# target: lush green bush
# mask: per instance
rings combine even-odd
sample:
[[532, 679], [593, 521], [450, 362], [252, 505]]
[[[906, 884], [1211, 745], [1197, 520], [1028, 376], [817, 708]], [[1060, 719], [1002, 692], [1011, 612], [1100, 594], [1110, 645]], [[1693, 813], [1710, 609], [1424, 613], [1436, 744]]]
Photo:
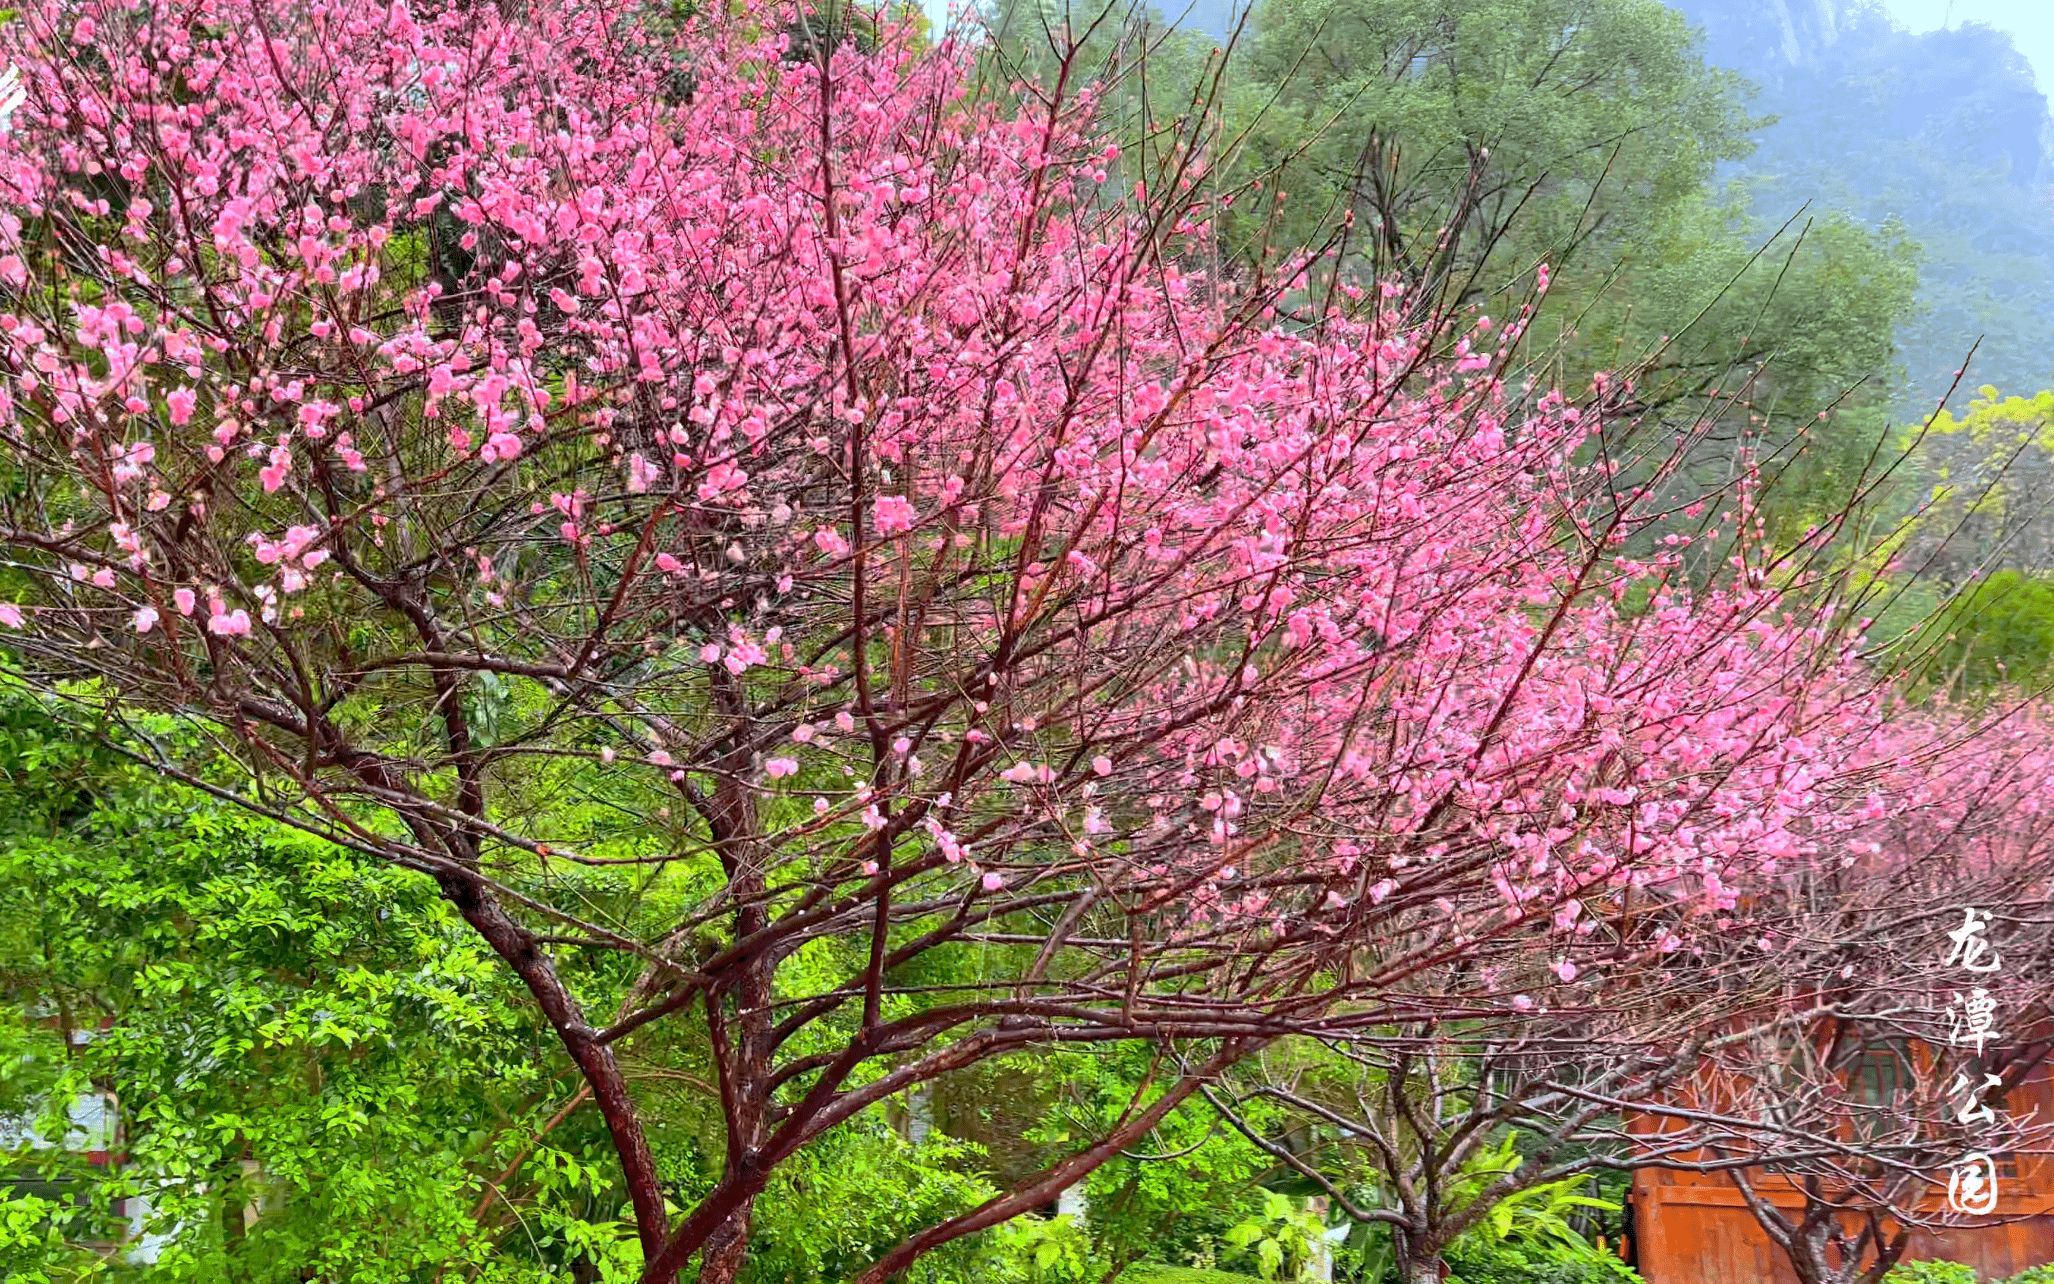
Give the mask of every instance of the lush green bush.
[[[1884, 1284], [1978, 1284], [1979, 1278], [1972, 1266], [1950, 1261], [1914, 1261], [1901, 1263], [1885, 1276]], [[1991, 1284], [2054, 1284], [2054, 1263], [2032, 1266], [2017, 1274]]]
[[1501, 1244], [1459, 1244], [1446, 1255], [1451, 1271], [1449, 1284], [1640, 1284], [1640, 1276], [1622, 1262], [1599, 1254], [1570, 1255], [1546, 1246], [1520, 1246]]
[[[1885, 1276], [1885, 1284], [1978, 1284], [1979, 1279], [1973, 1267], [1960, 1263], [1948, 1261], [1912, 1261], [1898, 1264]], [[1991, 1284], [2054, 1284], [2054, 1263], [2029, 1267], [2024, 1271]]]
[[[149, 1274], [156, 1280], [299, 1280], [303, 1271], [373, 1283], [422, 1279], [438, 1270], [537, 1271], [610, 1260], [621, 1237], [607, 1196], [608, 1170], [586, 1115], [545, 1127], [576, 1089], [552, 1040], [533, 1023], [506, 970], [486, 955], [424, 877], [367, 861], [326, 842], [179, 787], [76, 735], [37, 700], [0, 689], [0, 1117], [40, 1117], [44, 1135], [58, 1135], [72, 1100], [111, 1087], [121, 1101], [126, 1164], [100, 1169], [65, 1151], [0, 1154], [0, 1172], [49, 1184], [68, 1196], [57, 1213], [10, 1200], [0, 1270], [8, 1279], [71, 1278], [78, 1245], [115, 1238], [116, 1228], [94, 1213], [131, 1194], [151, 1197], [151, 1230], [176, 1233]], [[245, 1226], [247, 1206], [265, 1213]]]
[[1885, 1284], [1977, 1284], [1978, 1278], [1973, 1268], [1960, 1263], [1944, 1261], [1915, 1261], [1902, 1263], [1892, 1269], [1885, 1277]]
[[[25, 1282], [108, 1278], [111, 1268], [88, 1246], [120, 1236], [104, 1213], [123, 1195], [152, 1195], [151, 1230], [172, 1235], [148, 1279], [287, 1284], [305, 1271], [370, 1284], [470, 1276], [483, 1284], [531, 1284], [542, 1279], [633, 1280], [640, 1252], [621, 1220], [614, 1165], [591, 1110], [564, 1110], [576, 1087], [554, 1038], [538, 1027], [507, 969], [486, 954], [425, 877], [366, 860], [325, 841], [174, 784], [81, 737], [34, 696], [0, 685], [0, 1119], [38, 1117], [45, 1136], [61, 1133], [71, 1099], [106, 1086], [119, 1092], [128, 1163], [104, 1169], [71, 1152], [0, 1152], [0, 1280]], [[826, 1284], [847, 1278], [913, 1229], [980, 1203], [994, 1192], [975, 1146], [935, 1133], [917, 1147], [872, 1113], [784, 1169], [759, 1202], [745, 1284]], [[915, 1266], [907, 1284], [1096, 1284], [1106, 1273], [1087, 1235], [1067, 1219], [1026, 1218], [949, 1246]], [[655, 1144], [686, 1191], [708, 1181], [703, 1096], [683, 1091], [657, 1098]], [[564, 972], [600, 993], [621, 979], [565, 957]]]
[[1303, 1264], [1318, 1245], [1324, 1230], [1323, 1219], [1286, 1195], [1265, 1190], [1261, 1211], [1229, 1229], [1222, 1242], [1233, 1265], [1248, 1266], [1264, 1280], [1289, 1280], [1303, 1277]]
[[1951, 602], [1936, 625], [1943, 640], [1934, 653], [1931, 677], [1935, 681], [1980, 690], [2007, 680], [2030, 684], [2043, 679], [2054, 662], [2054, 582], [2044, 577], [2029, 577], [2004, 569], [1968, 589]]
[[1120, 1276], [1121, 1284], [1262, 1284], [1257, 1277], [1203, 1268], [1147, 1263], [1140, 1263], [1130, 1268]]
[[[1088, 1177], [1089, 1229], [1098, 1257], [1111, 1266], [1143, 1255], [1155, 1261], [1254, 1270], [1255, 1257], [1236, 1261], [1236, 1230], [1255, 1222], [1259, 1232], [1242, 1240], [1245, 1249], [1285, 1228], [1273, 1214], [1270, 1192], [1259, 1186], [1275, 1162], [1222, 1122], [1203, 1101], [1193, 1101], [1173, 1112], [1151, 1135], [1159, 1150], [1177, 1155], [1171, 1160], [1117, 1156]], [[1140, 1046], [1111, 1048], [1090, 1057], [1066, 1057], [1053, 1067], [1036, 1067], [1034, 1078], [1045, 1103], [1023, 1139], [1034, 1146], [1040, 1163], [1051, 1162], [1075, 1146], [1076, 1140], [1115, 1125], [1131, 1108], [1136, 1088], [1151, 1072], [1153, 1050]], [[1243, 1103], [1242, 1117], [1261, 1129], [1276, 1126], [1271, 1107], [1259, 1100]]]
[[[1593, 1212], [1617, 1212], [1619, 1203], [1589, 1193], [1597, 1176], [1587, 1173], [1521, 1189], [1500, 1200], [1449, 1248], [1446, 1258], [1456, 1280], [1470, 1284], [1639, 1284], [1639, 1276], [1613, 1255], [1587, 1240], [1578, 1220]], [[1509, 1132], [1498, 1147], [1480, 1156], [1456, 1190], [1457, 1199], [1475, 1199], [1500, 1175], [1512, 1171], [1520, 1163], [1516, 1135]]]

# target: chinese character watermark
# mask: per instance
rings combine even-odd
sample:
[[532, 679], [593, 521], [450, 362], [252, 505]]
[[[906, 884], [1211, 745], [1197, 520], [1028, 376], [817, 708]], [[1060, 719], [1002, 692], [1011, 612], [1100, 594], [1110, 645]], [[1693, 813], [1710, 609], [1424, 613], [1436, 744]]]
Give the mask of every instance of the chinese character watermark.
[[1948, 1181], [1948, 1204], [1954, 1211], [1975, 1215], [1986, 1215], [1995, 1209], [1998, 1193], [1997, 1175], [1994, 1161], [1986, 1154], [1978, 1152], [1966, 1156], [1950, 1167]]
[[1994, 1109], [1981, 1100], [1982, 1094], [1992, 1087], [2002, 1083], [2001, 1076], [1986, 1073], [1980, 1086], [1973, 1084], [1968, 1074], [1958, 1072], [1950, 1091], [1966, 1103], [1957, 1111], [1957, 1122], [1965, 1128], [1973, 1123], [1991, 1124], [1997, 1120]]
[[[2000, 1036], [1997, 1029], [1997, 1002], [1988, 988], [1979, 985], [1950, 996], [1948, 1006], [1951, 1046], [1973, 1048], [1967, 1067], [1957, 1073], [1950, 1089], [1955, 1119], [1961, 1126], [1992, 1125], [1999, 1121], [1996, 1108], [1984, 1100], [1985, 1095], [2002, 1085], [2002, 1077], [1983, 1070], [1982, 1059], [1987, 1042]], [[1978, 1217], [1994, 1211], [1999, 1194], [1997, 1165], [1988, 1154], [1980, 1151], [1968, 1154], [1948, 1168], [1948, 1205], [1955, 1212]], [[1962, 925], [1947, 936], [1952, 944], [1944, 964], [1983, 976], [2001, 970], [2002, 958], [1985, 937], [1993, 918], [1988, 912], [1968, 907]]]
[[1967, 908], [1963, 925], [1948, 935], [1954, 944], [1945, 961], [1948, 966], [1958, 965], [1971, 972], [1992, 973], [2001, 969], [2001, 959], [1982, 936], [1991, 921], [1988, 912]]
[[1986, 1043], [1991, 1039], [2001, 1037], [1996, 1029], [1996, 1001], [1985, 987], [1978, 986], [1972, 988], [1965, 997], [1958, 994], [1952, 997], [1948, 1010], [1950, 1021], [1950, 1043], [1954, 1046], [1972, 1045], [1978, 1058], [1982, 1054]]

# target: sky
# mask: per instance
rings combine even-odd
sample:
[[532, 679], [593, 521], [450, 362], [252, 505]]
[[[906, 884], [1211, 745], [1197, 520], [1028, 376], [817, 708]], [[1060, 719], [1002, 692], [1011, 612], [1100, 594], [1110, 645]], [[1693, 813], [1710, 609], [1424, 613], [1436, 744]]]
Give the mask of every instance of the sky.
[[2032, 64], [2038, 85], [2044, 94], [2054, 90], [2054, 0], [1883, 0], [1883, 7], [1901, 24], [1913, 32], [1933, 31], [1948, 23], [1979, 22], [2010, 34], [2019, 51]]

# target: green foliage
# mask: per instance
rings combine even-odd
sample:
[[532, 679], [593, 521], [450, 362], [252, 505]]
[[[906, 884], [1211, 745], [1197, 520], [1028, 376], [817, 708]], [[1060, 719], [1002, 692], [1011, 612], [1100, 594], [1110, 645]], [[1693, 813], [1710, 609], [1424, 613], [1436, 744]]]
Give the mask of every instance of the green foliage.
[[38, 1116], [43, 1136], [57, 1136], [74, 1101], [107, 1088], [121, 1101], [125, 1164], [98, 1169], [60, 1151], [24, 1149], [3, 1160], [8, 1177], [38, 1179], [79, 1198], [58, 1210], [16, 1198], [4, 1212], [9, 1279], [57, 1270], [74, 1245], [117, 1238], [105, 1212], [120, 1198], [148, 1197], [151, 1231], [173, 1235], [151, 1277], [168, 1280], [412, 1280], [446, 1267], [495, 1263], [480, 1279], [536, 1278], [576, 1261], [617, 1263], [623, 1250], [608, 1162], [589, 1122], [575, 1115], [543, 1135], [576, 1082], [504, 972], [439, 898], [432, 884], [171, 783], [78, 736], [33, 699], [0, 692], [0, 1041], [0, 1114]]
[[[849, 1278], [908, 1234], [968, 1209], [997, 1193], [995, 1186], [975, 1172], [976, 1148], [934, 1132], [916, 1148], [872, 1116], [825, 1138], [784, 1168], [758, 1203], [744, 1280], [749, 1284], [825, 1284]], [[917, 1284], [966, 1284], [988, 1278], [995, 1284], [1067, 1284], [1083, 1275], [1091, 1262], [1088, 1238], [1067, 1219], [1023, 1219], [946, 1247], [918, 1263], [909, 1278]]]
[[[1601, 244], [1616, 248], [1652, 228], [1672, 202], [1698, 193], [1716, 163], [1746, 151], [1737, 79], [1704, 67], [1684, 19], [1656, 0], [1270, 0], [1257, 11], [1257, 33], [1245, 75], [1279, 97], [1250, 145], [1249, 168], [1280, 166], [1295, 211], [1291, 243], [1314, 239], [1310, 225], [1337, 204], [1359, 211], [1365, 251], [1399, 272], [1418, 267], [1452, 212], [1467, 212], [1456, 232], [1474, 237], [1457, 255], [1472, 264], [1503, 251], [1507, 268], [1524, 255], [1552, 248], [1552, 259], [1593, 233], [1583, 213], [1596, 192], [1609, 196]], [[1457, 188], [1473, 172], [1480, 189], [1512, 198], [1461, 204]], [[1493, 244], [1492, 233], [1509, 225], [1519, 202], [1517, 244]]]
[[[1203, 1100], [1193, 1100], [1172, 1112], [1152, 1132], [1147, 1146], [1115, 1157], [1090, 1175], [1086, 1188], [1090, 1203], [1089, 1229], [1100, 1257], [1110, 1263], [1130, 1261], [1144, 1252], [1151, 1258], [1181, 1262], [1215, 1259], [1228, 1232], [1237, 1224], [1262, 1214], [1267, 1200], [1257, 1183], [1272, 1174], [1275, 1162], [1221, 1120]], [[1120, 1047], [1058, 1061], [1042, 1086], [1048, 1102], [1029, 1134], [1042, 1163], [1075, 1149], [1079, 1139], [1100, 1134], [1130, 1108], [1137, 1086], [1151, 1073], [1151, 1053], [1140, 1047]], [[1244, 1104], [1244, 1115], [1260, 1127], [1270, 1120], [1270, 1108], [1260, 1100]]]
[[1032, 1284], [1090, 1284], [1103, 1278], [1106, 1268], [1097, 1255], [1090, 1235], [1070, 1216], [1059, 1216], [1052, 1218], [1022, 1218], [1008, 1224], [1004, 1233], [1008, 1255], [1021, 1264], [1020, 1273]]
[[[1553, 286], [1530, 338], [1538, 351], [1553, 350], [1572, 389], [1596, 370], [1640, 370], [1639, 401], [1744, 417], [1703, 396], [1718, 387], [1766, 426], [1812, 427], [1817, 411], [1860, 382], [1891, 370], [1893, 329], [1910, 308], [1917, 278], [1903, 237], [1832, 215], [1786, 225], [1749, 214], [1744, 193], [1713, 191], [1714, 168], [1750, 150], [1741, 82], [1706, 65], [1687, 22], [1655, 0], [1271, 0], [1258, 9], [1258, 35], [1236, 78], [1229, 134], [1248, 133], [1233, 170], [1242, 179], [1267, 174], [1290, 194], [1281, 216], [1259, 202], [1239, 217], [1242, 240], [1255, 242], [1258, 212], [1271, 240], [1294, 246], [1320, 240], [1345, 216], [1366, 267], [1414, 279], [1503, 316], [1525, 301], [1535, 263], [1554, 266]], [[1857, 425], [1835, 423], [1830, 473], [1869, 440], [1843, 441]]]
[[[1924, 1260], [1899, 1263], [1884, 1276], [1884, 1284], [1979, 1284], [1979, 1278], [1973, 1267], [1957, 1262]], [[1990, 1284], [2054, 1284], [2054, 1263], [2031, 1266], [2017, 1274]]]
[[[1219, 248], [1231, 263], [1332, 243], [1347, 278], [1402, 278], [1461, 317], [1513, 317], [1532, 301], [1535, 265], [1549, 263], [1553, 281], [1524, 341], [1539, 375], [1579, 393], [1598, 370], [1631, 376], [1633, 412], [1674, 430], [1717, 424], [1703, 467], [1723, 480], [1736, 444], [1748, 440], [1773, 484], [1764, 499], [1774, 538], [1785, 545], [1836, 514], [1882, 440], [1899, 377], [1894, 337], [1914, 307], [1917, 252], [1899, 223], [1769, 205], [1743, 186], [1714, 187], [1714, 174], [1752, 148], [1744, 82], [1707, 64], [1689, 23], [1661, 0], [1264, 0], [1227, 54], [1213, 48], [1232, 26], [1210, 5], [1000, 0], [991, 7], [996, 74], [1054, 83], [1065, 26], [1085, 43], [1070, 78], [1104, 77], [1098, 108], [1122, 143], [1108, 190], [1162, 181], [1189, 144], [1212, 157], [1207, 183], [1220, 197]], [[1209, 30], [1164, 29], [1187, 14]]]
[[21, 1284], [52, 1284], [56, 1280], [74, 1278], [90, 1271], [93, 1259], [89, 1251], [66, 1244], [61, 1231], [67, 1217], [61, 1203], [0, 1183], [0, 1277]]
[[[616, 1187], [616, 1164], [590, 1106], [566, 1110], [578, 1081], [516, 984], [422, 876], [394, 869], [165, 780], [84, 737], [32, 697], [0, 688], [0, 1117], [34, 1116], [44, 1136], [64, 1133], [71, 1102], [105, 1086], [120, 1096], [128, 1163], [108, 1170], [53, 1149], [0, 1154], [0, 1178], [41, 1182], [32, 1189], [0, 1184], [0, 1278], [74, 1280], [109, 1268], [88, 1246], [116, 1243], [113, 1200], [147, 1194], [153, 1231], [173, 1236], [150, 1278], [278, 1284], [306, 1277], [395, 1282], [468, 1275], [487, 1284], [525, 1284], [544, 1279], [633, 1280], [641, 1256]], [[756, 1205], [748, 1284], [826, 1284], [848, 1278], [910, 1232], [971, 1208], [995, 1193], [980, 1147], [936, 1133], [914, 1147], [876, 1113], [853, 1121], [785, 1166]], [[1062, 1219], [1023, 1219], [951, 1245], [916, 1264], [910, 1284], [1085, 1284], [1106, 1272], [1087, 1232]], [[644, 1086], [653, 1142], [681, 1198], [707, 1183], [723, 1143], [696, 1066], [704, 1055], [684, 1034], [669, 1061], [679, 1073]], [[603, 1006], [624, 982], [609, 954], [598, 969], [570, 951], [558, 957], [564, 979]], [[527, 683], [477, 683], [467, 696], [495, 722], [529, 716]], [[821, 985], [850, 965], [823, 941], [791, 970], [790, 985]], [[592, 851], [648, 840], [604, 831], [615, 809], [594, 807]], [[1108, 1099], [1133, 1085], [1116, 1066], [1094, 1070]], [[593, 782], [537, 778], [537, 788], [573, 796]], [[180, 746], [204, 763], [204, 745]]]
[[1638, 1284], [1640, 1276], [1615, 1258], [1567, 1259], [1551, 1256], [1548, 1250], [1501, 1245], [1452, 1250], [1447, 1257], [1451, 1270], [1449, 1284], [1623, 1284]]
[[1919, 306], [1901, 321], [1898, 337], [1909, 375], [1900, 410], [1920, 417], [1932, 411], [1975, 344], [1972, 380], [2036, 387], [2047, 378], [2054, 344], [2054, 219], [2043, 196], [2047, 172], [2047, 106], [2030, 67], [2003, 33], [1990, 25], [1958, 22], [1917, 34], [1891, 20], [1888, 6], [1845, 0], [1785, 6], [1750, 0], [1677, 0], [1677, 7], [1709, 30], [1713, 60], [1738, 69], [1761, 87], [1754, 105], [1776, 122], [1757, 132], [1758, 150], [1737, 168], [1756, 208], [1776, 218], [1802, 206], [1841, 210], [1873, 227], [1898, 218], [1922, 248]]
[[1273, 1191], [1264, 1191], [1261, 1211], [1230, 1228], [1224, 1237], [1230, 1263], [1251, 1263], [1256, 1274], [1264, 1280], [1303, 1279], [1309, 1259], [1325, 1229], [1323, 1219], [1289, 1197]]
[[2047, 521], [2048, 496], [2054, 493], [2054, 392], [2009, 397], [1986, 385], [1959, 415], [1944, 411], [1896, 432], [1882, 454], [1886, 460], [1902, 460], [1898, 475], [1909, 482], [1877, 516], [1876, 540], [1855, 577], [1861, 589], [1858, 613], [1872, 617], [1865, 633], [1881, 663], [1907, 676], [1903, 689], [1914, 698], [1941, 693], [1980, 699], [1999, 689], [2042, 689], [2054, 676], [2054, 526]]
[[[1572, 1219], [1585, 1210], [1618, 1211], [1619, 1203], [1587, 1194], [1595, 1179], [1589, 1173], [1527, 1187], [1497, 1200], [1450, 1248], [1446, 1259], [1466, 1284], [1493, 1284], [1499, 1280], [1545, 1280], [1555, 1284], [1594, 1284], [1598, 1281], [1637, 1282], [1638, 1276], [1615, 1256], [1589, 1243]], [[1494, 1181], [1520, 1164], [1516, 1134], [1508, 1133], [1498, 1146], [1482, 1153], [1465, 1171], [1450, 1193], [1451, 1204], [1458, 1208], [1483, 1197]]]
[[1253, 1284], [1257, 1277], [1205, 1268], [1144, 1263], [1129, 1268], [1121, 1277], [1123, 1284]]
[[2009, 681], [2036, 687], [2046, 680], [2054, 663], [2054, 579], [2004, 570], [1976, 583], [1955, 597], [1930, 626], [1939, 639], [1927, 672], [1933, 682], [1976, 692]]
[[1884, 1284], [1978, 1284], [1977, 1274], [1972, 1267], [1958, 1263], [1942, 1261], [1915, 1261], [1901, 1263], [1891, 1269], [1884, 1278]]
[[1910, 543], [1922, 572], [1956, 585], [2000, 568], [2039, 573], [2054, 564], [2054, 526], [2045, 521], [2050, 485], [2054, 485], [2054, 391], [2029, 397], [2005, 395], [1986, 385], [1959, 416], [1943, 410], [1910, 434], [1930, 497]]

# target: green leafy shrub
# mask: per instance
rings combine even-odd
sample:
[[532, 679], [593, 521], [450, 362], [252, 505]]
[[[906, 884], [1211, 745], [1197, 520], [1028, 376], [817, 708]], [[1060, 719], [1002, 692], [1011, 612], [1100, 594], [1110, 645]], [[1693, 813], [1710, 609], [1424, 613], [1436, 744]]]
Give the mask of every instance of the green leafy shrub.
[[1264, 1191], [1262, 1211], [1231, 1228], [1223, 1239], [1236, 1263], [1251, 1263], [1262, 1280], [1288, 1280], [1302, 1277], [1305, 1265], [1325, 1230], [1323, 1220], [1285, 1195], [1271, 1191]]
[[0, 1277], [72, 1279], [68, 1259], [120, 1233], [95, 1211], [138, 1192], [150, 1195], [150, 1230], [171, 1235], [148, 1274], [155, 1280], [289, 1279], [305, 1273], [378, 1284], [483, 1266], [499, 1241], [527, 1272], [615, 1258], [621, 1234], [606, 1195], [611, 1165], [593, 1158], [591, 1123], [577, 1115], [543, 1128], [572, 1092], [561, 1055], [523, 1007], [512, 981], [419, 875], [375, 864], [297, 830], [227, 807], [90, 743], [34, 698], [0, 688], [0, 1116], [63, 1120], [73, 1100], [110, 1086], [121, 1101], [126, 1164], [102, 1169], [59, 1150], [1, 1156], [10, 1171], [65, 1191], [46, 1235], [32, 1205], [11, 1202]]
[[1937, 683], [1954, 683], [1972, 690], [1987, 688], [2008, 680], [2029, 685], [2043, 679], [2054, 662], [2054, 580], [2003, 569], [1966, 589], [1948, 605], [1935, 627], [1944, 640], [1934, 654], [1931, 678]]
[[1968, 1265], [1946, 1261], [1915, 1261], [1900, 1263], [1885, 1276], [1885, 1284], [1978, 1284], [1978, 1278], [1974, 1269]]
[[1104, 1277], [1107, 1267], [1094, 1252], [1092, 1238], [1074, 1217], [1064, 1215], [1053, 1217], [1028, 1217], [1012, 1220], [999, 1230], [1000, 1248], [1017, 1277], [1029, 1284], [1095, 1284]]
[[1592, 1249], [1586, 1254], [1567, 1253], [1555, 1246], [1469, 1243], [1456, 1245], [1446, 1256], [1451, 1272], [1449, 1284], [1641, 1284], [1638, 1274], [1617, 1259]]
[[1148, 1263], [1140, 1263], [1130, 1268], [1121, 1275], [1121, 1284], [1257, 1284], [1257, 1277], [1204, 1268]]
[[[50, 1284], [60, 1277], [52, 1269], [67, 1265], [82, 1275], [91, 1263], [90, 1256], [65, 1244], [62, 1237], [63, 1209], [56, 1202], [0, 1184], [0, 1277], [22, 1284]], [[76, 1278], [69, 1270], [61, 1278]]]
[[[1619, 1203], [1586, 1193], [1594, 1181], [1593, 1174], [1582, 1174], [1517, 1190], [1496, 1203], [1452, 1245], [1445, 1258], [1462, 1284], [1638, 1284], [1639, 1276], [1614, 1255], [1588, 1242], [1573, 1219], [1586, 1210], [1617, 1211]], [[1455, 1189], [1457, 1202], [1479, 1198], [1499, 1176], [1518, 1168], [1517, 1137], [1508, 1133], [1500, 1145], [1478, 1157]]]

